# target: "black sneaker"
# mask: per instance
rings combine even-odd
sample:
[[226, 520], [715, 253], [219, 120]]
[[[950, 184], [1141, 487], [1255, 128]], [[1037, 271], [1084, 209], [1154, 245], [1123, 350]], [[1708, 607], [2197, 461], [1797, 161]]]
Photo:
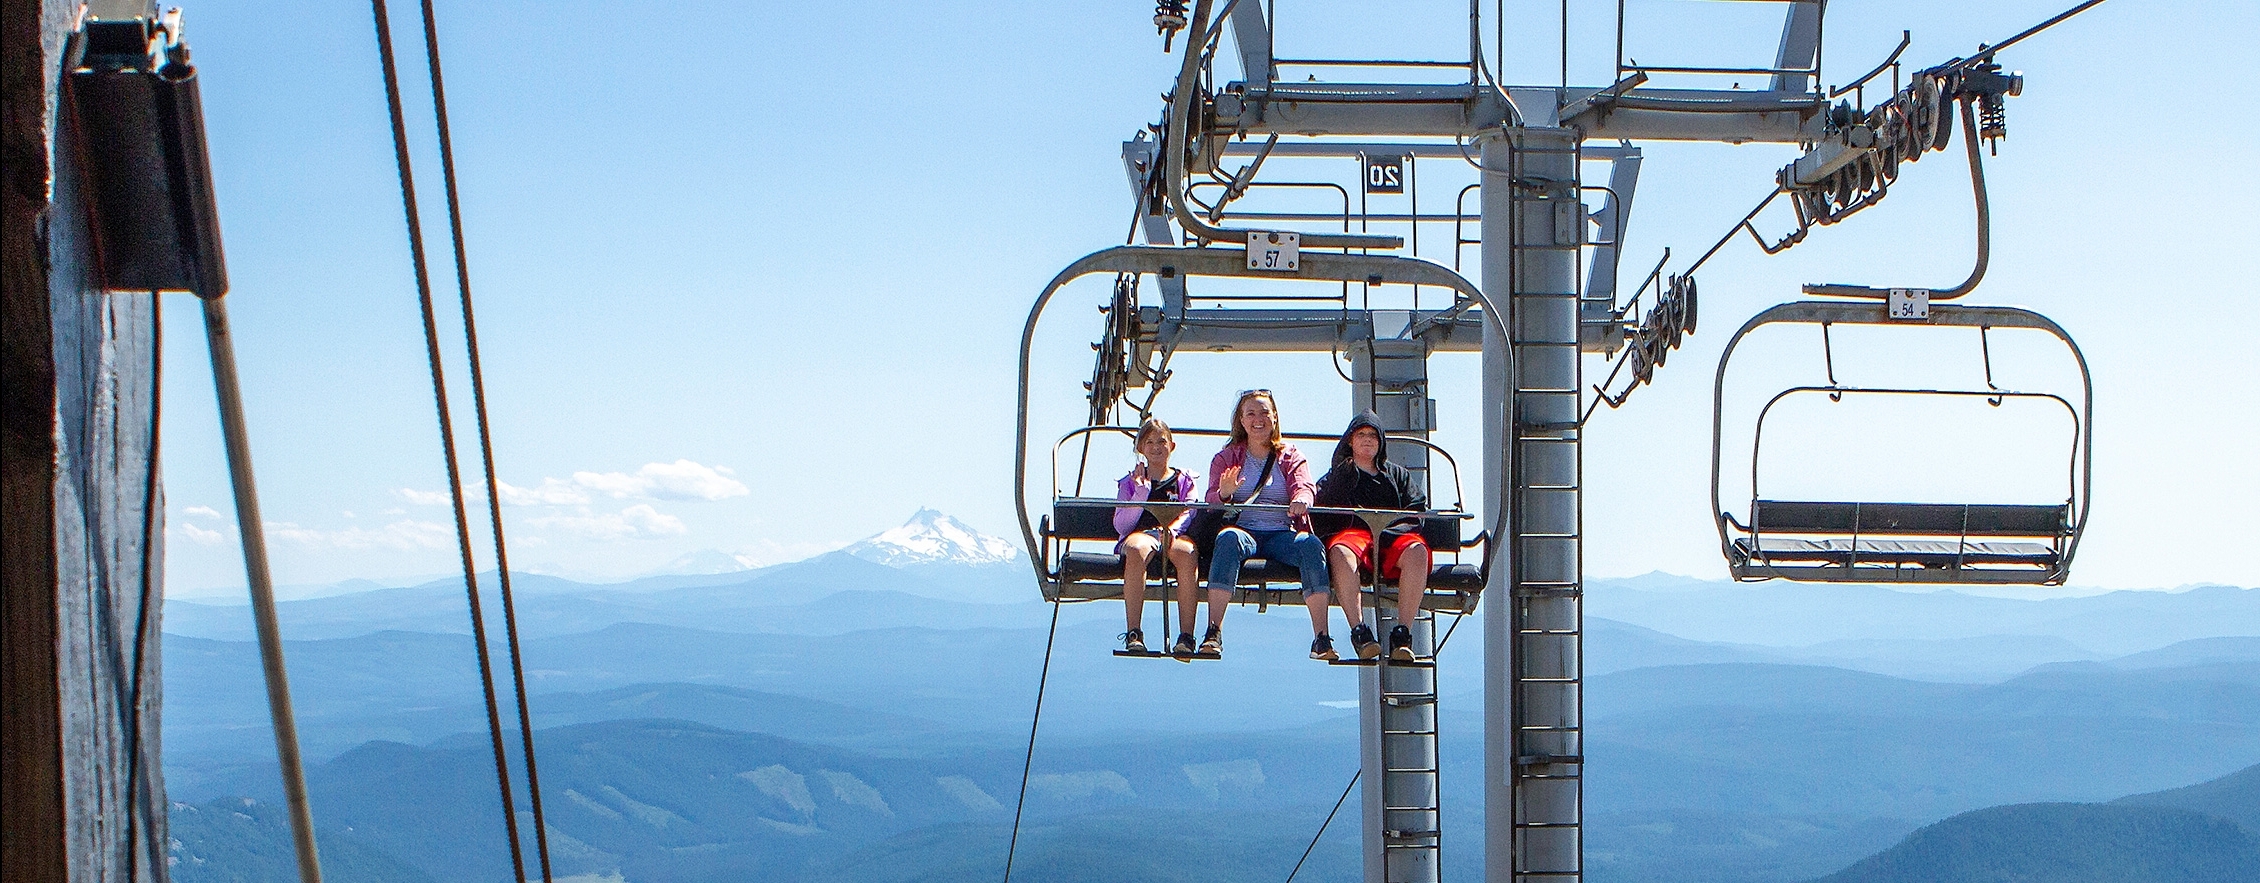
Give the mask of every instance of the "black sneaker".
[[1195, 638], [1189, 633], [1181, 632], [1177, 637], [1170, 651], [1171, 655], [1179, 657], [1192, 657], [1196, 652]]
[[1210, 625], [1207, 630], [1198, 650], [1199, 654], [1206, 654], [1221, 655], [1221, 627], [1217, 625]]
[[1143, 653], [1147, 651], [1144, 643], [1142, 630], [1133, 628], [1119, 636], [1123, 643], [1123, 651], [1133, 653]]
[[1358, 624], [1351, 629], [1349, 640], [1358, 657], [1362, 659], [1373, 659], [1383, 654], [1383, 647], [1376, 639], [1370, 627], [1364, 624]]
[[1412, 638], [1408, 627], [1400, 624], [1393, 627], [1389, 635], [1390, 655], [1392, 659], [1400, 661], [1412, 661], [1417, 659], [1412, 647]]
[[1315, 636], [1312, 642], [1309, 657], [1315, 660], [1333, 661], [1340, 657], [1333, 646], [1330, 636], [1324, 633], [1320, 633]]

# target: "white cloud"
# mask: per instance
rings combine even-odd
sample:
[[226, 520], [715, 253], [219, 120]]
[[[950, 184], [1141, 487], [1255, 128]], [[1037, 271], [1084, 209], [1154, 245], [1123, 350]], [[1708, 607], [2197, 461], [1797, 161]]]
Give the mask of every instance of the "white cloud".
[[435, 491], [424, 491], [411, 488], [401, 488], [396, 491], [397, 495], [416, 505], [447, 505], [451, 503], [451, 496], [445, 492]]
[[585, 538], [597, 540], [616, 540], [687, 533], [688, 528], [680, 519], [658, 511], [648, 504], [636, 504], [614, 513], [545, 516], [529, 520], [531, 524], [559, 529]]
[[[574, 472], [570, 481], [547, 476], [534, 486], [519, 486], [499, 481], [495, 484], [502, 503], [511, 506], [586, 506], [594, 493], [620, 499], [715, 501], [749, 494], [749, 489], [726, 467], [710, 467], [684, 458], [671, 463], [648, 463], [632, 472]], [[560, 515], [535, 521], [574, 529], [586, 536], [608, 537], [683, 532], [679, 522], [646, 506], [632, 507], [614, 515]], [[446, 492], [401, 488], [393, 493], [413, 505], [436, 506], [452, 503]], [[468, 488], [467, 502], [481, 502], [485, 497], [475, 488]]]
[[452, 530], [439, 523], [402, 519], [375, 529], [351, 527], [340, 530], [324, 530], [301, 527], [291, 522], [270, 522], [266, 525], [270, 535], [280, 540], [314, 548], [414, 550], [445, 547], [452, 544], [455, 538]]
[[198, 545], [216, 545], [228, 538], [222, 532], [203, 528], [189, 522], [179, 522], [171, 525], [169, 532], [177, 534]]
[[556, 478], [545, 478], [537, 487], [525, 488], [498, 481], [497, 486], [501, 500], [505, 505], [516, 506], [549, 505], [580, 505], [589, 502], [587, 494], [579, 487]]
[[216, 510], [210, 507], [198, 505], [196, 506], [188, 506], [181, 510], [184, 515], [217, 519], [222, 515]]
[[709, 467], [683, 458], [671, 463], [647, 463], [633, 473], [613, 473], [575, 472], [573, 478], [581, 486], [618, 498], [642, 498], [666, 500], [719, 500], [748, 494], [749, 490], [744, 484], [730, 477], [731, 471], [722, 467]]

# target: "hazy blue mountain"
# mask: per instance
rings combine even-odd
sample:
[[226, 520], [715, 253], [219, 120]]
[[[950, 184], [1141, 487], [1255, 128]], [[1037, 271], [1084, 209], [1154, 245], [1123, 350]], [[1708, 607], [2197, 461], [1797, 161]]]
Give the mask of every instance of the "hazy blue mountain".
[[1993, 807], [1961, 814], [1918, 830], [1893, 847], [1825, 877], [1820, 883], [2235, 883], [2260, 879], [2260, 838], [2227, 820], [2187, 810], [2155, 806], [2048, 803]]
[[[2040, 672], [1997, 685], [1936, 684], [1816, 667], [1722, 664], [1639, 669], [1592, 680], [1587, 798], [1594, 881], [1785, 881], [1815, 877], [1876, 853], [1928, 820], [2006, 801], [2099, 799], [2199, 780], [2260, 761], [2260, 677], [2249, 667]], [[608, 692], [559, 694], [547, 706], [552, 717], [692, 709], [772, 724], [786, 736], [731, 732], [685, 722], [615, 721], [544, 729], [539, 741], [554, 844], [584, 870], [634, 866], [627, 879], [658, 883], [800, 868], [805, 879], [916, 878], [913, 867], [937, 880], [994, 880], [998, 854], [987, 851], [1016, 789], [1024, 729], [977, 741], [901, 719], [899, 710], [833, 710], [810, 700], [698, 685], [646, 685]], [[1124, 868], [1120, 879], [1163, 879], [1183, 866], [1259, 877], [1282, 873], [1357, 767], [1353, 711], [1317, 706], [1327, 716], [1286, 729], [1193, 732], [1209, 708], [1182, 701], [1135, 711], [1100, 703], [1076, 726], [1059, 726], [1081, 683], [1054, 680], [1030, 789], [1030, 844], [1055, 844], [1058, 868]], [[320, 765], [314, 777], [325, 814], [392, 855], [421, 844], [448, 867], [498, 867], [500, 822], [486, 737], [464, 733], [421, 746], [372, 742]], [[1476, 861], [1481, 724], [1470, 702], [1447, 706], [1443, 735], [1449, 870], [1465, 875]], [[862, 750], [801, 740], [795, 716], [836, 714], [898, 732], [923, 750]], [[849, 773], [879, 794], [896, 817], [825, 808], [822, 770]], [[1272, 837], [1228, 846], [1154, 833], [1187, 815]], [[934, 820], [918, 815], [941, 787], [961, 802], [974, 792], [931, 782], [960, 775], [1001, 807]], [[1314, 879], [1353, 873], [1355, 817], [1355, 802], [1329, 841], [1338, 861]], [[1233, 671], [1231, 666], [1114, 662], [1113, 667], [1151, 667], [1154, 677]], [[214, 783], [232, 793], [272, 794], [254, 769]], [[779, 772], [733, 781], [735, 774], [782, 765], [813, 794], [802, 804]], [[788, 796], [766, 804], [741, 792], [763, 780]], [[2143, 764], [2128, 764], [2121, 738], [2147, 746]], [[1240, 682], [1242, 702], [1266, 694]], [[1306, 674], [1344, 673], [1301, 662]]]
[[[1876, 586], [1711, 582], [1654, 574], [1630, 579], [1593, 581], [1588, 594], [1587, 615], [1693, 641], [1780, 649], [1772, 661], [1826, 664], [1914, 677], [1975, 680], [2003, 677], [2043, 663], [2096, 660], [2146, 651], [2193, 639], [2260, 636], [2260, 591], [2211, 585], [2177, 592], [2127, 591], [2039, 600], [1973, 596], [1950, 591], [1912, 592]], [[596, 586], [531, 574], [513, 574], [521, 632], [527, 636], [572, 634], [630, 621], [723, 631], [835, 633], [896, 624], [956, 628], [1010, 621], [1040, 621], [1046, 614], [1025, 561], [989, 558], [995, 538], [910, 537], [902, 547], [879, 542], [885, 533], [858, 549], [893, 565], [842, 551], [756, 570], [710, 575], [652, 577], [618, 585]], [[278, 610], [287, 635], [295, 639], [344, 637], [386, 630], [468, 633], [467, 610], [460, 579], [444, 579], [411, 588], [381, 589], [284, 602]], [[171, 601], [165, 612], [166, 632], [233, 641], [251, 639], [250, 615], [243, 606]], [[851, 592], [898, 593], [912, 599], [851, 612], [823, 603], [832, 593]], [[497, 611], [492, 574], [485, 574], [487, 608]], [[1737, 660], [1715, 657], [1657, 660], [1665, 663]]]
[[1803, 880], [1836, 869], [1894, 844], [1916, 825], [1905, 820], [1852, 815], [1775, 814], [1726, 810], [1647, 810], [1626, 812], [1593, 808], [1586, 817], [1586, 879], [1595, 883], [1742, 883]]
[[[228, 798], [200, 804], [172, 803], [168, 815], [168, 876], [177, 883], [280, 883], [297, 880], [297, 867], [286, 808], [247, 798]], [[363, 842], [355, 833], [330, 826], [318, 831], [318, 845], [324, 880], [333, 883], [433, 883], [433, 877]]]
[[2194, 639], [2106, 661], [2110, 667], [2124, 669], [2167, 667], [2203, 663], [2232, 662], [2260, 662], [2260, 636], [2243, 636]]
[[2223, 586], [2202, 586], [2174, 592], [2120, 591], [2098, 595], [2032, 600], [1975, 596], [1948, 590], [1921, 592], [1866, 585], [1710, 582], [1647, 577], [1630, 580], [1593, 580], [1586, 597], [1587, 614], [1653, 628], [1688, 639], [1783, 646], [1808, 646], [1824, 642], [1880, 638], [1938, 640], [2006, 635], [2051, 636], [2108, 656], [2131, 654], [2194, 638], [2260, 635], [2260, 590]]
[[[1591, 806], [1615, 809], [1682, 809], [1812, 815], [1863, 813], [1882, 818], [1930, 819], [2001, 803], [2103, 799], [2217, 777], [2260, 760], [2260, 663], [2121, 672], [2040, 672], [1992, 685], [1933, 684], [1813, 667], [1730, 664], [1643, 669], [1595, 678], [1588, 684], [1587, 800]], [[1469, 710], [1456, 719], [1471, 732], [1481, 723]], [[2144, 745], [2140, 764], [2127, 763], [2128, 745]]]
[[[915, 758], [889, 758], [676, 721], [642, 720], [568, 726], [539, 733], [547, 831], [558, 874], [621, 872], [634, 881], [850, 879], [874, 864], [893, 864], [892, 875], [913, 876], [933, 862], [961, 864], [966, 880], [993, 879], [1002, 861], [1002, 826], [1009, 825], [1023, 757], [1018, 747]], [[1156, 738], [1040, 749], [1028, 791], [1028, 857], [1035, 867], [1104, 869], [1129, 857], [1134, 868], [1156, 858], [1147, 836], [1174, 826], [1173, 843], [1195, 861], [1261, 860], [1265, 873], [1282, 872], [1311, 830], [1342, 784], [1327, 773], [1355, 764], [1355, 745], [1346, 732], [1284, 731], [1226, 736]], [[376, 741], [310, 769], [309, 784], [325, 822], [445, 883], [507, 879], [508, 868], [490, 750], [483, 736], [468, 735], [421, 747]], [[1092, 813], [1120, 820], [1099, 837], [1086, 835]], [[1229, 825], [1271, 832], [1263, 838], [1217, 837]], [[1173, 879], [1183, 868], [1152, 872], [1108, 879]], [[1175, 824], [1191, 813], [1218, 826], [1191, 830]], [[934, 830], [969, 832], [968, 837], [931, 838]], [[522, 798], [517, 818], [530, 826], [530, 808]], [[1306, 810], [1268, 820], [1286, 806]], [[1348, 879], [1341, 874], [1320, 873], [1314, 879]]]
[[[2214, 778], [2260, 761], [2260, 637], [2260, 592], [2222, 587], [2033, 601], [1859, 587], [1751, 586], [1652, 577], [1595, 583], [1586, 624], [1589, 842], [1593, 881], [1792, 881], [1847, 867], [1935, 819], [2002, 803], [2099, 800]], [[1008, 818], [969, 811], [933, 820], [905, 812], [894, 797], [957, 775], [1009, 809], [1053, 607], [1037, 602], [1025, 563], [908, 562], [896, 567], [840, 553], [760, 570], [594, 586], [535, 576], [515, 579], [546, 781], [575, 781], [549, 798], [559, 854], [589, 871], [634, 866], [633, 883], [701, 879], [874, 879], [995, 880]], [[1122, 607], [1107, 603], [1060, 607], [1021, 874], [1134, 880], [1283, 875], [1356, 766], [1356, 671], [1307, 662], [1308, 624], [1299, 608], [1231, 612], [1225, 662], [1191, 665], [1110, 657]], [[376, 855], [407, 856], [425, 836], [464, 841], [429, 858], [451, 867], [496, 869], [501, 824], [459, 582], [286, 602], [284, 624], [303, 739], [331, 801], [358, 802], [356, 837]], [[176, 799], [274, 794], [265, 702], [246, 608], [172, 604], [166, 621], [166, 775]], [[1447, 875], [1468, 876], [1479, 857], [1480, 625], [1466, 622], [1444, 665]], [[1355, 801], [1325, 840], [1301, 880], [1355, 878]], [[897, 817], [825, 807], [823, 769], [850, 774], [882, 795]], [[765, 780], [802, 805], [781, 774], [723, 781], [775, 765], [800, 776], [820, 824], [739, 793]], [[388, 842], [367, 840], [367, 830], [413, 823]], [[1145, 616], [1150, 641], [1168, 630], [1154, 607]], [[1250, 833], [1247, 840], [1205, 836], [1199, 825]], [[715, 763], [715, 779], [669, 773]]]
[[2256, 836], [2260, 836], [2260, 763], [2220, 778], [2181, 788], [2127, 796], [2113, 802], [2125, 805], [2174, 807], [2221, 817], [2238, 823]]

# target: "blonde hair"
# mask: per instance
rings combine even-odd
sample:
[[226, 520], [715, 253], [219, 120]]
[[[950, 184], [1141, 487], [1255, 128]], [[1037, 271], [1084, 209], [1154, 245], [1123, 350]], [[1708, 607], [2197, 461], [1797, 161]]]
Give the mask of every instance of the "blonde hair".
[[1276, 449], [1282, 446], [1283, 438], [1279, 417], [1279, 409], [1275, 399], [1268, 390], [1251, 390], [1238, 397], [1233, 408], [1229, 423], [1230, 428], [1229, 443], [1246, 446], [1248, 442], [1248, 434], [1240, 418], [1242, 408], [1250, 399], [1261, 398], [1269, 404], [1273, 417], [1269, 441], [1272, 448]]

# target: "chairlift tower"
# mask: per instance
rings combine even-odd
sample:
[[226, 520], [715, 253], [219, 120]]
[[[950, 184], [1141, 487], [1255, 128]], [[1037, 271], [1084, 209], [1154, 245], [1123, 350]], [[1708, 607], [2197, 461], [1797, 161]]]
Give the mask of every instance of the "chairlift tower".
[[[1666, 281], [1659, 268], [1629, 301], [1618, 297], [1618, 261], [1640, 167], [1638, 140], [1799, 143], [1805, 150], [1774, 182], [1797, 213], [1798, 231], [1769, 253], [1879, 200], [1902, 160], [1945, 144], [1957, 100], [1971, 135], [1980, 112], [1997, 138], [2001, 97], [2022, 84], [1990, 63], [1992, 50], [1916, 74], [1900, 89], [1896, 53], [1863, 78], [1833, 92], [1820, 87], [1822, 0], [1785, 0], [1777, 53], [1769, 65], [1746, 68], [1634, 66], [1626, 61], [1619, 30], [1617, 80], [1603, 85], [1502, 85], [1485, 54], [1567, 58], [1556, 20], [1485, 22], [1481, 0], [1471, 0], [1465, 62], [1281, 59], [1271, 36], [1280, 4], [1163, 0], [1155, 20], [1167, 37], [1186, 36], [1166, 118], [1124, 145], [1123, 158], [1146, 244], [1093, 254], [1062, 273], [1040, 299], [1022, 341], [1021, 511], [1031, 552], [1040, 546], [1026, 519], [1028, 344], [1049, 295], [1078, 274], [1111, 270], [1134, 280], [1118, 290], [1091, 393], [1095, 426], [1129, 387], [1167, 382], [1167, 354], [1178, 351], [1348, 352], [1354, 407], [1376, 409], [1390, 433], [1425, 437], [1433, 427], [1427, 360], [1434, 352], [1481, 352], [1482, 499], [1495, 527], [1484, 535], [1483, 847], [1485, 883], [1581, 880], [1584, 747], [1582, 723], [1582, 438], [1592, 405], [1581, 357], [1622, 352], [1639, 385], [1694, 324], [1694, 287], [1687, 271]], [[1438, 265], [1378, 254], [1404, 247], [1400, 238], [1352, 230], [1346, 190], [1342, 233], [1273, 227], [1322, 215], [1236, 211], [1271, 157], [1355, 158], [1372, 175], [1378, 158], [1464, 160], [1478, 166], [1477, 237], [1453, 242], [1479, 246], [1479, 287]], [[1364, 878], [1369, 883], [1429, 883], [1440, 877], [1435, 670], [1385, 666], [1361, 673]], [[1316, 306], [1198, 306], [1191, 276], [1330, 279], [1370, 286], [1448, 278], [1453, 301], [1434, 310], [1354, 308], [1348, 299]], [[1465, 82], [1335, 82], [1281, 78], [1280, 69], [1381, 71], [1464, 69]], [[1759, 89], [1646, 88], [1650, 76], [1763, 78]], [[1838, 102], [1890, 69], [1893, 95], [1870, 110]], [[1229, 81], [1215, 71], [1209, 39], [1236, 52], [1243, 76]], [[1588, 205], [1585, 162], [1611, 163], [1599, 207]], [[1206, 172], [1217, 195], [1206, 205], [1193, 199], [1194, 171]], [[1140, 303], [1134, 279], [1156, 278], [1160, 304]], [[1654, 286], [1650, 310], [1640, 316], [1637, 297]], [[1817, 293], [1880, 298], [1880, 289]], [[1486, 23], [1500, 36], [1486, 48]]]

